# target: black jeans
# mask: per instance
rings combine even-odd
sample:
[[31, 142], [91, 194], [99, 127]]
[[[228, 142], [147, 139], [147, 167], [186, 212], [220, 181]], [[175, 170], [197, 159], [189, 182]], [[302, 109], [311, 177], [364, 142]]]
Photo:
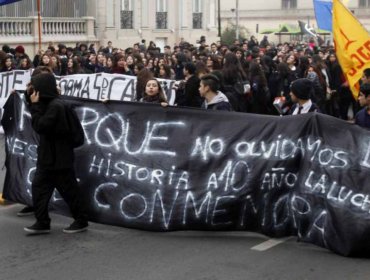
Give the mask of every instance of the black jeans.
[[38, 222], [46, 224], [50, 224], [50, 219], [48, 211], [48, 204], [55, 188], [56, 188], [69, 207], [72, 215], [74, 219], [83, 222], [87, 221], [87, 217], [84, 211], [84, 207], [80, 201], [80, 197], [79, 187], [76, 179], [74, 169], [50, 170], [41, 170], [37, 169], [32, 183], [32, 193], [33, 205], [35, 209], [35, 216]]

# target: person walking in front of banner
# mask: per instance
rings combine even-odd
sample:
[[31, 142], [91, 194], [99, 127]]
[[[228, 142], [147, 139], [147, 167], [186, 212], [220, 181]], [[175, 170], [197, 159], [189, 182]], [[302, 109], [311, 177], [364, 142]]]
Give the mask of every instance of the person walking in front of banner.
[[199, 91], [201, 96], [205, 99], [202, 105], [202, 109], [212, 110], [233, 111], [232, 107], [227, 98], [223, 93], [219, 91], [220, 87], [220, 81], [218, 77], [212, 74], [208, 74], [201, 77]]
[[288, 113], [288, 115], [296, 115], [303, 114], [311, 112], [320, 112], [319, 108], [316, 104], [312, 102], [310, 98], [314, 91], [313, 84], [309, 79], [305, 78], [301, 78], [294, 81], [291, 85], [291, 91], [290, 93], [291, 99], [294, 104]]
[[166, 97], [162, 88], [160, 84], [157, 79], [152, 78], [146, 82], [145, 91], [143, 96], [140, 100], [140, 102], [151, 103], [155, 103], [160, 104], [164, 107], [168, 106], [168, 103]]
[[[27, 205], [21, 209], [17, 214], [18, 217], [24, 217], [34, 215], [34, 207], [32, 206]], [[53, 74], [52, 70], [49, 67], [45, 66], [37, 66], [32, 73], [31, 77], [34, 77], [42, 73], [48, 73]], [[31, 101], [30, 97], [33, 92], [33, 88], [31, 85], [31, 83], [28, 83], [27, 86], [25, 94], [25, 99], [28, 105], [32, 104], [31, 103]], [[14, 91], [13, 89], [12, 93], [16, 93], [15, 89]]]
[[370, 129], [370, 83], [363, 83], [360, 88], [360, 90], [358, 99], [360, 106], [365, 108], [362, 109], [356, 114], [355, 119], [355, 124], [356, 124], [364, 128]]
[[79, 132], [83, 133], [80, 123], [76, 124], [76, 120], [72, 115], [72, 110], [63, 102], [58, 92], [54, 75], [49, 73], [42, 73], [31, 78], [31, 84], [34, 89], [30, 99], [31, 101], [30, 110], [32, 118], [32, 128], [38, 133], [40, 137], [37, 153], [36, 171], [32, 183], [32, 196], [35, 212], [36, 222], [31, 226], [23, 228], [29, 234], [41, 234], [50, 232], [50, 218], [48, 212], [48, 204], [55, 188], [56, 188], [68, 205], [71, 211], [74, 221], [71, 225], [62, 231], [66, 233], [74, 233], [84, 231], [88, 228], [87, 216], [84, 212], [73, 166], [74, 162], [74, 147], [78, 145], [75, 143], [76, 131], [75, 127], [79, 124], [80, 129]]

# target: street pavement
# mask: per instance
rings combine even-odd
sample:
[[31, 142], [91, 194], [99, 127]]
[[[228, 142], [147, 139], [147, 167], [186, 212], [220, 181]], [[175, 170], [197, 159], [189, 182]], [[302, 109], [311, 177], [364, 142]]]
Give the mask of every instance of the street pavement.
[[[248, 232], [219, 232], [185, 231], [163, 233], [151, 232], [91, 223], [88, 232], [76, 234], [63, 234], [62, 229], [71, 222], [70, 218], [51, 213], [52, 223], [52, 231], [50, 235], [26, 236], [22, 228], [33, 223], [33, 217], [20, 218], [15, 215], [23, 206], [18, 204], [0, 205], [0, 279], [23, 280], [49, 279], [56, 280], [62, 279], [81, 280], [101, 279], [106, 280], [112, 279], [147, 280], [219, 280], [223, 279], [232, 280], [282, 280], [338, 279], [353, 280], [370, 279], [370, 259], [345, 258], [313, 245], [297, 242], [294, 237], [276, 240], [271, 240], [265, 236]], [[4, 137], [0, 134], [0, 163], [3, 167], [4, 155]], [[0, 193], [3, 186], [4, 174], [3, 169], [0, 174]]]

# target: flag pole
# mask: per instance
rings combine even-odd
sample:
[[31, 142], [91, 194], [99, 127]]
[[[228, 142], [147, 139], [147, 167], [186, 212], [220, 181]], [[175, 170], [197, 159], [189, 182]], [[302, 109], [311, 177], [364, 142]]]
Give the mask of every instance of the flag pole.
[[38, 16], [38, 38], [39, 36], [38, 40], [39, 50], [41, 49], [41, 21], [40, 6], [41, 6], [40, 4], [40, 0], [37, 0], [37, 4]]

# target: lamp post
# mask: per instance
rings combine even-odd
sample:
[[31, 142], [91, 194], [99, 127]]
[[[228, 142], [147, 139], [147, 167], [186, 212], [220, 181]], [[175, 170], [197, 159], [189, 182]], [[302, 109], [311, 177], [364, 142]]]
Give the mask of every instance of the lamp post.
[[231, 12], [235, 12], [235, 16], [236, 32], [236, 38], [238, 41], [240, 36], [239, 27], [239, 0], [236, 0], [236, 7], [235, 9], [231, 9]]
[[218, 0], [218, 37], [222, 38], [221, 37], [221, 13], [220, 0]]
[[239, 40], [239, 0], [236, 0], [236, 7], [235, 11], [236, 15], [236, 39]]
[[37, 0], [37, 4], [38, 16], [38, 41], [39, 51], [41, 48], [41, 44], [42, 40], [41, 35], [42, 37], [41, 26], [41, 15], [40, 10], [41, 12], [41, 7], [40, 0]]

